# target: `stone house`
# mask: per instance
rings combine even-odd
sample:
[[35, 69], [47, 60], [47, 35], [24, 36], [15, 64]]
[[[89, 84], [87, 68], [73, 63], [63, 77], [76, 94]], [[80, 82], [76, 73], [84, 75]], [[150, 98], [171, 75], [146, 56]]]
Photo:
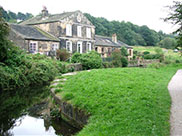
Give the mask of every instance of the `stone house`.
[[[112, 51], [116, 48], [126, 47], [130, 55], [129, 58], [133, 57], [133, 51], [131, 47], [120, 41], [117, 41], [117, 37], [115, 33], [112, 38], [95, 35], [95, 27], [84, 15], [81, 11], [67, 12], [60, 14], [49, 14], [47, 9], [44, 7], [41, 14], [34, 17], [23, 22], [19, 25], [11, 25], [12, 30], [12, 34], [10, 34], [11, 40], [12, 40], [24, 49], [28, 50], [32, 52], [38, 52], [46, 54], [49, 54], [50, 51], [52, 51], [51, 48], [55, 51], [56, 49], [61, 48], [65, 49], [71, 54], [75, 52], [86, 53], [92, 50], [96, 50], [103, 57], [109, 57]], [[21, 43], [19, 42], [24, 39]], [[32, 49], [32, 44], [33, 46], [34, 49]]]
[[107, 37], [103, 36], [95, 35], [95, 41], [96, 39], [95, 46], [95, 51], [96, 51], [101, 54], [101, 57], [104, 58], [110, 57], [113, 50], [114, 51], [116, 49], [118, 49], [122, 47], [125, 47], [127, 49], [128, 55], [128, 59], [130, 60], [133, 56], [133, 48], [130, 46], [129, 46], [126, 44], [118, 40], [117, 39], [117, 35], [115, 34], [113, 34], [112, 37]]
[[25, 21], [20, 24], [24, 25], [35, 26], [41, 29], [42, 30], [47, 32], [51, 34], [60, 39], [60, 47], [66, 49], [71, 53], [77, 52], [81, 53], [85, 53], [89, 51], [94, 50], [94, 46], [95, 40], [94, 41], [95, 31], [95, 26], [84, 16], [82, 12], [78, 11], [72, 12], [67, 12], [60, 14], [55, 14], [53, 15], [48, 13], [48, 11], [45, 7], [42, 11], [42, 14]]
[[9, 25], [11, 29], [9, 30], [11, 30], [9, 35], [9, 39], [15, 43], [18, 46], [22, 49], [27, 51], [31, 53], [38, 53], [47, 55], [51, 54], [50, 53], [51, 50], [54, 56], [57, 49], [59, 49], [60, 40], [52, 35], [46, 32], [45, 32], [38, 28], [33, 26], [20, 25], [14, 24], [9, 24]]

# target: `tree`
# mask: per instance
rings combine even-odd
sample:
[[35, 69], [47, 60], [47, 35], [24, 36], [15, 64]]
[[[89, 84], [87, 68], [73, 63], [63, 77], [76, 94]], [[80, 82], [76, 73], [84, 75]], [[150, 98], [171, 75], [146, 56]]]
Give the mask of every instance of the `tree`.
[[175, 39], [173, 38], [167, 37], [165, 38], [158, 43], [158, 47], [159, 46], [162, 48], [170, 49], [174, 49], [176, 47], [177, 43]]
[[0, 13], [0, 62], [4, 62], [4, 61], [7, 57], [9, 46], [10, 43], [8, 39], [7, 39], [9, 32], [9, 27], [8, 25], [3, 18], [1, 12]]
[[170, 11], [168, 15], [164, 20], [164, 21], [169, 22], [173, 24], [178, 26], [177, 30], [173, 33], [179, 34], [178, 35], [177, 40], [177, 45], [178, 47], [182, 47], [182, 2], [178, 1], [174, 1], [172, 6], [166, 6], [168, 7]]

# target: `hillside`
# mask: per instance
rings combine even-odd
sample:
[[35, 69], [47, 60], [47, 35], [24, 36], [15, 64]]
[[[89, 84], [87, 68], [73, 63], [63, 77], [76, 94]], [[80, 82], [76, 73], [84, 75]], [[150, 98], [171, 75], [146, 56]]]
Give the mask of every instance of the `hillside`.
[[106, 36], [110, 36], [114, 33], [116, 33], [118, 37], [118, 39], [130, 45], [134, 45], [151, 46], [155, 46], [162, 40], [167, 37], [169, 37], [173, 38], [175, 36], [166, 34], [161, 31], [157, 32], [156, 31], [151, 29], [144, 25], [145, 26], [140, 26], [130, 23], [132, 22], [128, 22], [122, 21], [123, 22], [115, 21], [109, 21], [106, 19], [102, 17], [95, 17], [87, 13], [83, 14], [89, 19], [96, 28], [96, 34]]
[[32, 17], [34, 16], [30, 13], [24, 13], [26, 14], [19, 12], [17, 14], [11, 11], [7, 11], [2, 8], [4, 7], [0, 7], [0, 11], [3, 17], [7, 22], [16, 23], [20, 21], [23, 21], [28, 19]]

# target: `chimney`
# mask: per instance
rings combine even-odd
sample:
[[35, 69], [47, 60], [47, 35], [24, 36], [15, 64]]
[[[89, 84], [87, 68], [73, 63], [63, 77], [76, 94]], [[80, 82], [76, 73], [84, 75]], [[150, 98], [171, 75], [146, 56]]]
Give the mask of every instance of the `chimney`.
[[117, 36], [115, 32], [112, 36], [112, 41], [115, 43], [117, 43]]
[[43, 6], [42, 15], [42, 17], [45, 17], [49, 15], [48, 11], [46, 7], [47, 6]]

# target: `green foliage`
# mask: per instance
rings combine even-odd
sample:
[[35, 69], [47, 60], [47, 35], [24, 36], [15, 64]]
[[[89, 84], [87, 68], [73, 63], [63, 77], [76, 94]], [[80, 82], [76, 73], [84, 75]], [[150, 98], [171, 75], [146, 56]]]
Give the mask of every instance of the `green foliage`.
[[112, 53], [112, 63], [114, 67], [122, 67], [122, 66], [121, 57], [122, 59], [121, 51], [119, 50], [114, 50]]
[[122, 68], [123, 67], [127, 67], [128, 65], [128, 59], [125, 57], [121, 57]]
[[100, 56], [100, 54], [96, 53], [98, 52], [92, 51], [91, 52], [83, 54], [77, 53], [73, 54], [73, 55], [71, 59], [73, 63], [81, 63], [83, 68], [83, 69], [87, 70], [85, 69], [94, 69], [101, 68], [102, 64], [102, 60]]
[[128, 59], [126, 58], [127, 52], [125, 48], [121, 48], [121, 50], [114, 50], [112, 53], [112, 63], [114, 67], [127, 67], [128, 63]]
[[148, 51], [144, 51], [143, 54], [146, 55], [150, 54], [150, 52]]
[[59, 59], [61, 61], [68, 61], [69, 57], [70, 57], [70, 53], [68, 53], [66, 49], [61, 49], [56, 51], [57, 59]]
[[71, 58], [71, 62], [73, 63], [77, 63], [81, 62], [82, 54], [81, 54], [77, 52], [73, 54]]
[[169, 22], [176, 25], [178, 28], [174, 33], [176, 33], [178, 35], [177, 40], [177, 46], [182, 47], [182, 28], [181, 30], [182, 24], [181, 25], [182, 19], [182, 2], [180, 1], [173, 1], [173, 5], [172, 6], [168, 6], [168, 7], [170, 11], [170, 12], [166, 18], [163, 20]]
[[2, 17], [8, 22], [15, 23], [17, 23], [17, 20], [19, 20], [23, 21], [28, 19], [32, 17], [33, 17], [33, 15], [29, 13], [23, 14], [25, 13], [18, 12], [18, 14], [15, 13], [11, 11], [8, 11], [8, 12], [1, 7], [0, 8], [0, 12], [2, 13]]
[[177, 45], [177, 41], [173, 38], [165, 37], [167, 38], [165, 38], [158, 43], [157, 45], [161, 47], [162, 48], [171, 49], [175, 49]]
[[106, 19], [102, 17], [94, 17], [89, 14], [85, 13], [84, 15], [89, 19], [96, 28], [94, 29], [96, 30], [95, 32], [97, 35], [110, 36], [114, 33], [116, 33], [118, 38], [118, 40], [120, 40], [130, 45], [136, 45], [151, 46], [155, 46], [158, 42], [162, 40], [166, 37], [170, 37], [170, 35], [165, 34], [161, 31], [157, 32], [151, 29], [150, 29], [146, 26], [140, 26], [142, 27], [132, 24], [131, 22], [127, 22], [121, 21], [123, 22], [115, 21], [109, 21]]
[[75, 106], [84, 110], [91, 114], [87, 125], [76, 135], [81, 136], [100, 136], [98, 135], [107, 136], [111, 136], [109, 135], [118, 136], [134, 135], [139, 136], [153, 136], [151, 135], [165, 136], [170, 135], [170, 126], [169, 122], [171, 101], [169, 93], [167, 89], [168, 82], [170, 81], [171, 77], [175, 74], [176, 70], [181, 68], [181, 66], [166, 66], [158, 68], [147, 68], [143, 69], [139, 68], [119, 68], [105, 69], [93, 70], [89, 72], [81, 72], [76, 75], [70, 77], [65, 83], [63, 87], [63, 91], [59, 95], [63, 96], [67, 95], [71, 95], [71, 99], [69, 102]]
[[121, 50], [121, 55], [125, 57], [129, 56], [128, 55], [127, 50], [125, 47], [122, 47]]
[[9, 26], [8, 25], [4, 20], [1, 15], [1, 12], [0, 14], [0, 62], [3, 62], [7, 57], [10, 44], [10, 43], [7, 39], [7, 37], [9, 33]]

